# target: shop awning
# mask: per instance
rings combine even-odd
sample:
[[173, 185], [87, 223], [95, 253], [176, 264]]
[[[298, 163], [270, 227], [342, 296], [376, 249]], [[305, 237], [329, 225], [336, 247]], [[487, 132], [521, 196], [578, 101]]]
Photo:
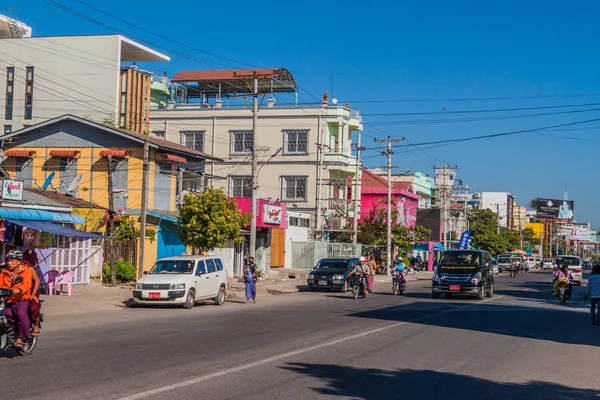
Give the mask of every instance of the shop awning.
[[125, 150], [101, 150], [99, 153], [100, 157], [106, 157], [110, 156], [119, 158], [123, 158], [127, 156], [127, 151]]
[[99, 239], [107, 237], [98, 234], [86, 232], [56, 224], [56, 223], [41, 221], [24, 220], [14, 219], [6, 219], [10, 222], [18, 225], [37, 230], [53, 234], [60, 235], [68, 237], [91, 238], [95, 238]]
[[35, 221], [49, 221], [74, 224], [85, 224], [85, 219], [78, 215], [64, 213], [33, 209], [0, 208], [0, 218], [5, 219], [13, 219]]
[[183, 157], [171, 154], [163, 154], [163, 158], [164, 160], [173, 162], [178, 163], [187, 163], [187, 160]]
[[9, 150], [5, 152], [5, 156], [8, 157], [18, 157], [29, 158], [34, 156], [36, 152], [35, 151], [19, 150]]
[[176, 223], [178, 220], [177, 218], [172, 216], [163, 214], [153, 211], [148, 211], [147, 210], [146, 215], [150, 216], [163, 220], [170, 222]]
[[51, 150], [49, 153], [50, 157], [73, 158], [79, 156], [80, 152], [75, 150]]

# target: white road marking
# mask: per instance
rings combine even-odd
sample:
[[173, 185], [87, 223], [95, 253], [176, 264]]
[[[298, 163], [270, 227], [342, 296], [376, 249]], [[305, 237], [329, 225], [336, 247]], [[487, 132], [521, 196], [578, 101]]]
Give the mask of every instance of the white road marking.
[[467, 308], [497, 300], [506, 296], [502, 295], [482, 301], [444, 311], [434, 314], [425, 316], [409, 321], [405, 321], [389, 325], [357, 334], [348, 336], [328, 342], [281, 354], [236, 367], [226, 369], [211, 374], [169, 385], [145, 391], [118, 399], [120, 400], [136, 400], [197, 384], [205, 381], [261, 366], [270, 363], [316, 350], [336, 345], [341, 343], [388, 330], [404, 325], [458, 311]]

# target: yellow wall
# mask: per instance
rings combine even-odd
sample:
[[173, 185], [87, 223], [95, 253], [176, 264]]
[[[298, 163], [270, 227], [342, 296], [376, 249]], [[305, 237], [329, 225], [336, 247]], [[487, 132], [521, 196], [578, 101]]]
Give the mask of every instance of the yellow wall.
[[544, 233], [544, 223], [527, 223], [525, 228], [531, 228], [534, 232], [534, 238], [541, 238], [541, 237]]

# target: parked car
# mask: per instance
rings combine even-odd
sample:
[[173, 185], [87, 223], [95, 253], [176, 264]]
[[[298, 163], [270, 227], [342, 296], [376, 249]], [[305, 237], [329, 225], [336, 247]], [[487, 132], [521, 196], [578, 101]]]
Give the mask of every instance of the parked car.
[[443, 252], [438, 266], [434, 272], [432, 279], [432, 298], [438, 299], [443, 292], [448, 298], [454, 294], [467, 295], [473, 295], [482, 300], [485, 296], [490, 297], [493, 295], [494, 287], [494, 277], [491, 256], [487, 251], [477, 250], [448, 250]]
[[545, 269], [553, 269], [554, 267], [554, 259], [550, 258], [544, 258], [542, 268]]
[[571, 283], [578, 285], [581, 285], [582, 281], [582, 265], [580, 257], [569, 255], [561, 255], [556, 257], [555, 264], [557, 268], [560, 268], [564, 263], [568, 263], [568, 268], [572, 276]]
[[526, 262], [527, 265], [530, 269], [534, 269], [536, 265], [534, 257], [527, 257]]
[[535, 257], [535, 267], [541, 269], [543, 265], [543, 259], [540, 257]]
[[499, 255], [497, 264], [498, 266], [498, 273], [501, 273], [505, 271], [510, 271], [512, 263], [512, 257], [510, 256], [500, 256]]
[[181, 305], [185, 308], [192, 309], [198, 300], [214, 300], [215, 304], [222, 305], [225, 301], [228, 288], [228, 275], [220, 258], [213, 256], [179, 256], [160, 259], [154, 265], [137, 283], [133, 292], [133, 297], [136, 303], [146, 305], [162, 304], [160, 305], [174, 304]]
[[314, 269], [309, 275], [307, 281], [310, 290], [320, 289], [337, 290], [342, 292], [346, 292], [349, 286], [348, 279], [348, 274], [357, 263], [359, 263], [359, 258], [326, 258], [320, 260], [316, 267]]

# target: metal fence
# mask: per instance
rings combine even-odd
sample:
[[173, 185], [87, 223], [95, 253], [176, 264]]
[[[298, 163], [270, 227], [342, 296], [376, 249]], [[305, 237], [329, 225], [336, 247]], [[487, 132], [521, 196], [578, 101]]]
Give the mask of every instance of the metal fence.
[[312, 242], [292, 242], [292, 263], [291, 268], [306, 269], [313, 269], [321, 258], [346, 257], [357, 257], [361, 255], [362, 251], [362, 244], [340, 243]]

